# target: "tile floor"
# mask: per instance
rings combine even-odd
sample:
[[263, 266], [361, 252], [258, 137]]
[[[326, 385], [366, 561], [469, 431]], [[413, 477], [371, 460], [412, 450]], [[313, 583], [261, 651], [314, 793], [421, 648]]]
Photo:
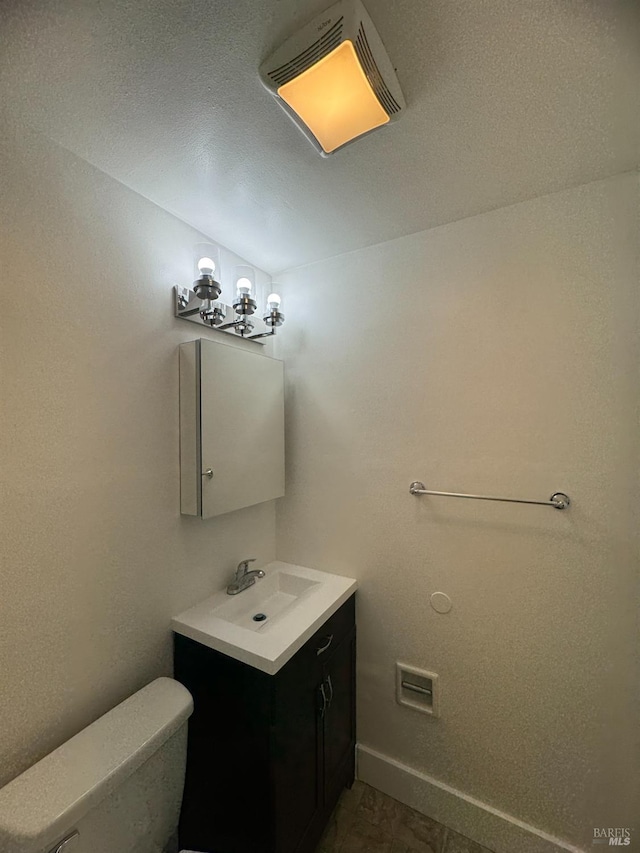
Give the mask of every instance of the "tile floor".
[[352, 789], [344, 792], [335, 810], [316, 853], [492, 853], [487, 849], [361, 782], [356, 781]]

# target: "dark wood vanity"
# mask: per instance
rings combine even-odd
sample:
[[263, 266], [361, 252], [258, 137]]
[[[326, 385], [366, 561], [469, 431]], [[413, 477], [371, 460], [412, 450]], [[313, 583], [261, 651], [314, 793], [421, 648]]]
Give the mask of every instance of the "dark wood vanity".
[[189, 722], [187, 771], [180, 825], [180, 848], [211, 853], [313, 853], [343, 788], [353, 783], [355, 768], [355, 598], [353, 594], [316, 632], [275, 675], [270, 675], [181, 635], [175, 634], [175, 676], [193, 695], [195, 710]]

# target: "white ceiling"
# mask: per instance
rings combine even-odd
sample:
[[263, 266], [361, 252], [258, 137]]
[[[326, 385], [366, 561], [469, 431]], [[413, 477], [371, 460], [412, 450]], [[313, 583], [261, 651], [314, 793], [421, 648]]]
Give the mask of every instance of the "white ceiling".
[[112, 176], [271, 273], [636, 167], [640, 159], [640, 3], [628, 0], [364, 0], [397, 69], [409, 108], [403, 119], [327, 159], [321, 159], [261, 86], [256, 68], [284, 36], [331, 3], [325, 0], [4, 0], [0, 42], [0, 95], [9, 111]]

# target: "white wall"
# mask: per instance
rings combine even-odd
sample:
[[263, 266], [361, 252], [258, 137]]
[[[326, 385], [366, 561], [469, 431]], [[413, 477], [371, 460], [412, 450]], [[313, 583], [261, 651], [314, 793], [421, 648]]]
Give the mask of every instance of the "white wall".
[[[2, 307], [0, 311], [1, 380], [0, 513], [2, 533], [0, 540], [0, 785], [149, 680], [171, 672], [170, 617], [223, 586], [240, 558], [256, 556], [262, 563], [274, 558], [274, 504], [267, 503], [205, 522], [179, 515], [178, 400], [178, 343], [208, 334], [206, 330], [173, 318], [171, 285], [192, 280], [192, 248], [202, 235], [72, 155], [3, 123], [0, 188]], [[225, 253], [226, 270], [239, 258]]]
[[[593, 825], [637, 825], [637, 728], [632, 713], [637, 687], [635, 615], [637, 600], [637, 404], [637, 175], [624, 175], [291, 271], [284, 276], [287, 323], [278, 342], [288, 378], [288, 494], [278, 511], [279, 558], [359, 577], [359, 741], [541, 829], [589, 848]], [[168, 617], [222, 586], [239, 557], [274, 557], [274, 506], [266, 504], [206, 522], [179, 516], [177, 344], [202, 332], [172, 317], [170, 286], [191, 275], [191, 247], [202, 235], [68, 153], [4, 125], [0, 195], [2, 243], [0, 515], [3, 529], [0, 568], [0, 785], [142, 684], [171, 668]], [[393, 670], [396, 658], [435, 669], [442, 677], [442, 718], [435, 721], [394, 704]], [[407, 486], [415, 477], [441, 488], [545, 497], [562, 488], [574, 499], [571, 510], [411, 498]], [[438, 588], [452, 596], [454, 608], [446, 617], [431, 611], [427, 597]]]
[[[593, 826], [638, 826], [637, 637], [634, 627], [638, 588], [637, 528], [638, 302], [638, 177], [626, 174], [296, 269], [283, 275], [287, 326], [279, 341], [288, 376], [287, 495], [278, 505], [278, 558], [359, 578], [359, 741], [543, 831], [590, 849]], [[394, 664], [397, 659], [439, 672], [442, 685], [442, 716], [437, 721], [394, 703]], [[438, 489], [547, 499], [555, 490], [567, 491], [573, 502], [570, 510], [409, 496], [409, 483], [417, 478]], [[451, 613], [439, 616], [429, 605], [429, 595], [440, 589], [454, 600]]]

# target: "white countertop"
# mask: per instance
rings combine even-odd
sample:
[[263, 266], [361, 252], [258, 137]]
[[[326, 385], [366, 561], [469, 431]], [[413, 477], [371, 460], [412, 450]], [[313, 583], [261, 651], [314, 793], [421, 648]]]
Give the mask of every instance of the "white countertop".
[[[269, 618], [269, 599], [261, 600], [261, 580], [235, 596], [230, 596], [223, 590], [172, 619], [171, 626], [173, 631], [269, 674], [275, 674], [318, 629], [356, 591], [357, 583], [355, 579], [277, 561], [261, 567], [272, 586], [279, 574], [308, 581], [310, 586], [282, 611], [260, 623], [252, 623], [251, 629], [215, 614], [222, 609], [251, 609], [252, 603], [260, 610], [260, 604], [265, 604], [265, 612]], [[248, 622], [237, 617], [236, 622]], [[268, 592], [265, 583], [264, 596]]]

